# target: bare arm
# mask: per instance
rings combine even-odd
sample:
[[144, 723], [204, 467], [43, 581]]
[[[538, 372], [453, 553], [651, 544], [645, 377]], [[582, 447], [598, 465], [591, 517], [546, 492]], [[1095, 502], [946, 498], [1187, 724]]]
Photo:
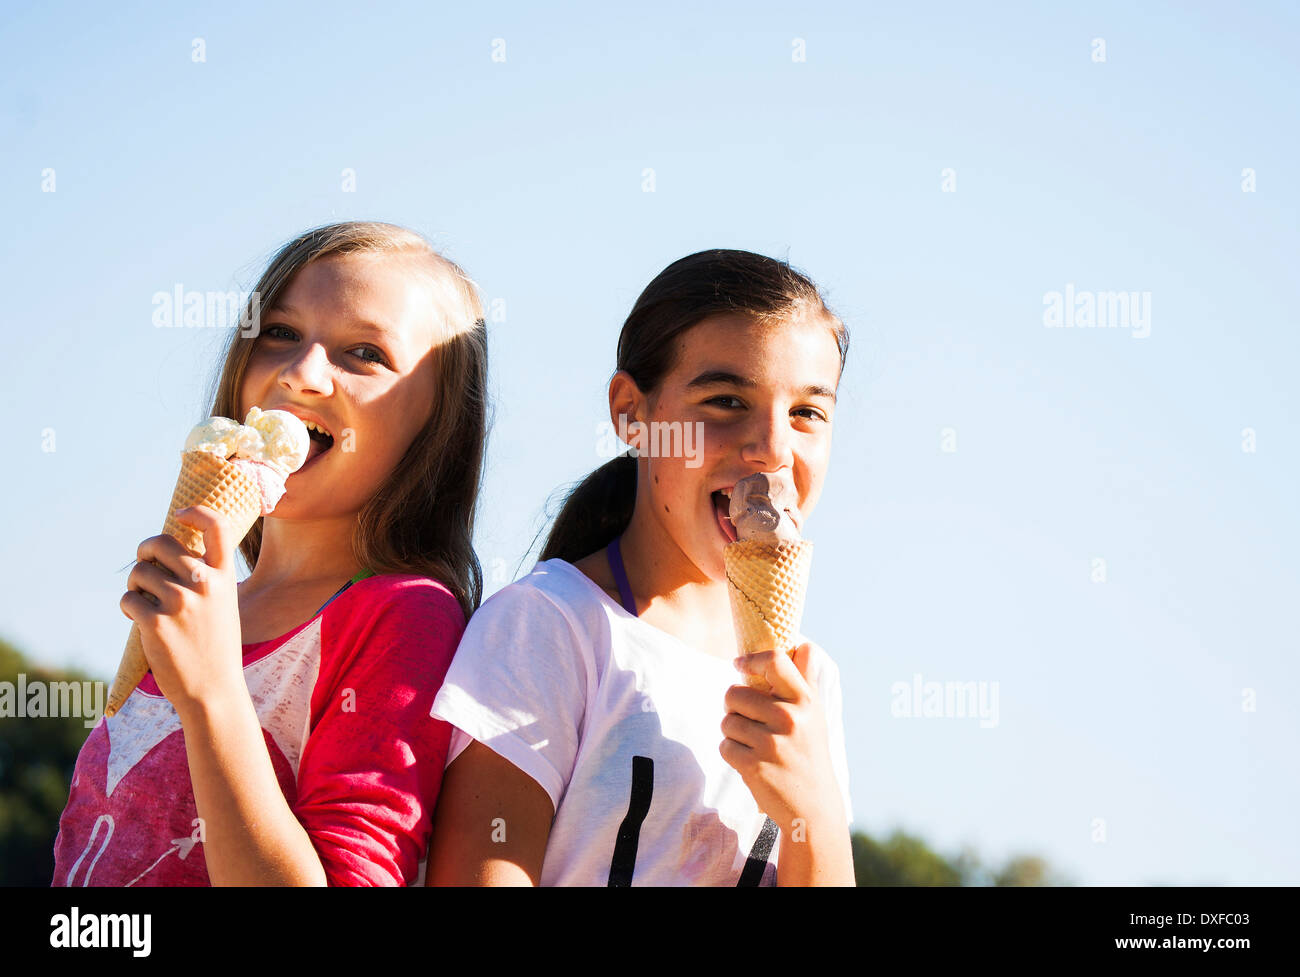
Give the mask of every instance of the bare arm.
[[426, 874], [426, 885], [538, 885], [555, 809], [548, 794], [536, 781], [479, 741], [473, 741], [446, 769], [434, 817]]
[[197, 705], [181, 717], [196, 809], [203, 824], [205, 858], [211, 884], [327, 885], [326, 872], [309, 836], [289, 806], [275, 776], [260, 723], [247, 693], [214, 712]]

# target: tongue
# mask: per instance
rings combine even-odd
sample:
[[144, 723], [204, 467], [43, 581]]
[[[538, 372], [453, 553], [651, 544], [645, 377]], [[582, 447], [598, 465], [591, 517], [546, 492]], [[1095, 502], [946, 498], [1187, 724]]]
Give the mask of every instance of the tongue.
[[716, 492], [712, 496], [712, 500], [718, 520], [725, 534], [734, 541], [737, 537], [729, 517], [729, 500], [720, 493]]

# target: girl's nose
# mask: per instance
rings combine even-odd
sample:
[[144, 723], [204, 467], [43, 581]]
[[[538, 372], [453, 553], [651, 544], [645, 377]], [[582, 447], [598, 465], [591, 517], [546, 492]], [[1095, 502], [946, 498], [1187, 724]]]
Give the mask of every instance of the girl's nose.
[[300, 353], [287, 363], [281, 373], [280, 381], [283, 386], [296, 393], [310, 393], [326, 396], [333, 392], [328, 356], [323, 346], [319, 344], [305, 345]]
[[793, 445], [789, 420], [784, 414], [755, 418], [753, 426], [747, 433], [745, 445], [742, 449], [742, 456], [745, 461], [759, 466], [759, 470], [769, 472], [793, 465]]

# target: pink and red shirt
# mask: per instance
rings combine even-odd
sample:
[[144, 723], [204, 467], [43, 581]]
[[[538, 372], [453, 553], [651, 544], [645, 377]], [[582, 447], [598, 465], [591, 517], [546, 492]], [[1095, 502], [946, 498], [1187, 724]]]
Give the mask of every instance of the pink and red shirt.
[[[242, 646], [244, 674], [281, 790], [315, 846], [331, 885], [409, 885], [421, 882], [434, 807], [441, 782], [451, 728], [429, 714], [466, 624], [460, 605], [444, 585], [426, 576], [387, 574], [356, 580], [308, 621], [276, 639]], [[99, 720], [80, 751], [55, 846], [54, 886], [209, 885], [180, 719], [149, 674], [114, 717]]]

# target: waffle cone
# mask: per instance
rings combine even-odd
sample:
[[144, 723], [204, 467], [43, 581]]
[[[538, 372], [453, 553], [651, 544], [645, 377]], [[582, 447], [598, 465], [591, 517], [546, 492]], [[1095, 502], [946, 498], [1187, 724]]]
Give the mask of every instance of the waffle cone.
[[[189, 451], [182, 454], [182, 465], [162, 532], [174, 537], [199, 557], [205, 554], [202, 533], [175, 520], [176, 511], [201, 503], [226, 516], [235, 528], [241, 540], [252, 527], [262, 510], [262, 495], [257, 483], [238, 466], [207, 451]], [[133, 623], [119, 668], [108, 694], [104, 712], [106, 716], [113, 716], [149, 670], [138, 625]]]
[[[805, 595], [812, 557], [812, 543], [808, 541], [768, 543], [744, 539], [724, 546], [727, 582], [734, 624], [742, 653], [746, 654], [774, 650], [791, 653], [797, 645]], [[768, 682], [756, 676], [746, 676], [747, 683], [754, 688], [770, 692]]]

